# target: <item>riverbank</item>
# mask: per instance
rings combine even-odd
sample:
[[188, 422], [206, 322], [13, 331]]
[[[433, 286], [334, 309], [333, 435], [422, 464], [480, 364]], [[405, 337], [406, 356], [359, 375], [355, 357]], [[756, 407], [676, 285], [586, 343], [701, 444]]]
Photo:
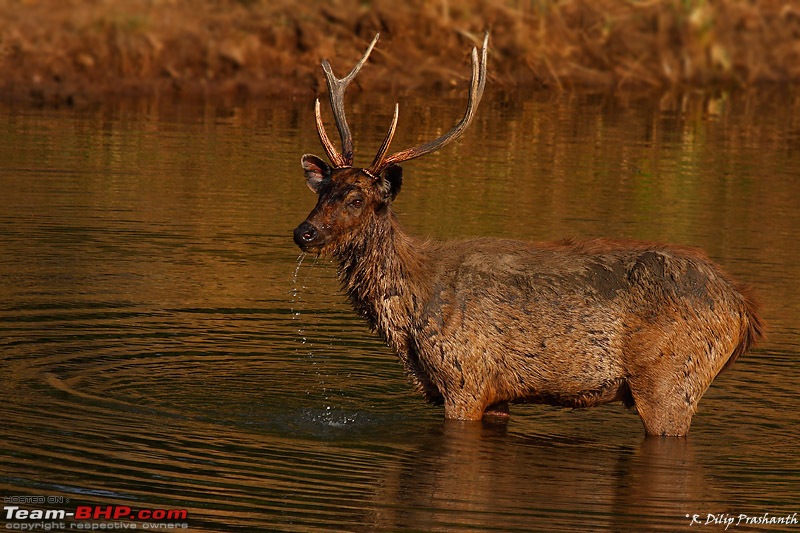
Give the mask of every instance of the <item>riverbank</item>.
[[203, 98], [217, 95], [259, 97], [318, 93], [325, 89], [319, 64], [322, 57], [332, 58], [335, 69], [349, 68], [377, 30], [382, 40], [358, 81], [362, 88], [400, 91], [444, 88], [462, 83], [468, 76], [468, 47], [479, 42], [485, 28], [491, 29], [490, 75], [495, 86], [595, 90], [751, 87], [767, 83], [795, 83], [800, 80], [800, 6], [774, 1], [739, 2], [735, 0], [600, 1], [464, 2], [382, 1], [290, 2], [286, 0], [130, 0], [123, 2], [108, 0], [0, 0], [0, 91], [5, 99], [23, 99], [41, 102], [73, 102], [114, 96], [167, 94]]

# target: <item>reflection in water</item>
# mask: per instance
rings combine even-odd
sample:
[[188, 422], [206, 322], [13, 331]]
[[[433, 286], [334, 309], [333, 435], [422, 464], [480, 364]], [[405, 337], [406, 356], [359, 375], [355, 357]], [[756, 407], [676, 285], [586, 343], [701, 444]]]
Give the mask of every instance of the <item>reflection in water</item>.
[[[689, 439], [643, 439], [639, 418], [619, 405], [573, 411], [540, 406], [514, 406], [507, 426], [443, 422], [441, 409], [427, 405], [411, 391], [395, 358], [365, 327], [339, 293], [331, 261], [298, 254], [290, 233], [315, 201], [303, 183], [298, 157], [319, 150], [309, 104], [194, 107], [144, 101], [86, 111], [0, 109], [0, 345], [1, 489], [4, 495], [62, 495], [79, 504], [120, 503], [134, 507], [188, 508], [193, 530], [532, 530], [671, 531], [690, 527], [687, 515], [715, 513], [791, 514], [800, 500], [796, 445], [800, 298], [800, 164], [799, 107], [794, 95], [642, 98], [505, 96], [489, 95], [472, 131], [440, 154], [406, 164], [406, 182], [396, 204], [401, 222], [414, 235], [444, 238], [485, 235], [532, 239], [592, 236], [632, 237], [700, 246], [738, 278], [752, 283], [763, 301], [770, 339], [717, 379], [700, 404]], [[419, 111], [413, 124], [400, 125], [395, 144], [406, 147], [436, 136], [460, 113], [461, 96], [432, 106], [420, 100], [400, 104]], [[386, 102], [360, 94], [351, 104], [357, 153], [374, 153], [389, 117]]]
[[573, 531], [587, 527], [598, 530], [657, 530], [672, 531], [690, 523], [685, 518], [697, 501], [718, 495], [694, 456], [691, 441], [684, 439], [654, 439], [618, 446], [592, 439], [570, 439], [509, 436], [502, 426], [447, 421], [431, 430], [399, 464], [385, 485], [391, 492], [378, 496], [386, 499], [379, 507], [386, 510], [378, 514], [376, 524], [381, 527], [417, 528], [430, 531], [463, 528], [523, 530], [536, 523], [548, 531]]

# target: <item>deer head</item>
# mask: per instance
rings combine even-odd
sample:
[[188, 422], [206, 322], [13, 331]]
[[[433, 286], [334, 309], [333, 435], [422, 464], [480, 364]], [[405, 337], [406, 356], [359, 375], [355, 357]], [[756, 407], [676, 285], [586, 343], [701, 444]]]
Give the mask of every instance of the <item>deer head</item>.
[[305, 221], [294, 230], [294, 241], [305, 252], [323, 253], [336, 250], [353, 238], [354, 233], [365, 227], [371, 218], [386, 216], [402, 184], [402, 168], [398, 164], [436, 151], [461, 136], [474, 118], [485, 87], [488, 37], [487, 31], [480, 55], [476, 48], [472, 49], [472, 73], [467, 108], [463, 117], [452, 129], [437, 139], [386, 156], [397, 125], [399, 105], [395, 104], [394, 115], [388, 133], [369, 167], [361, 168], [353, 167], [353, 144], [343, 105], [344, 92], [366, 61], [379, 38], [377, 34], [364, 54], [348, 75], [340, 79], [336, 78], [327, 59], [322, 62], [335, 121], [341, 139], [342, 151], [338, 152], [326, 133], [321, 117], [319, 98], [314, 105], [318, 136], [332, 165], [311, 154], [304, 155], [301, 161], [308, 187], [318, 195], [318, 202]]

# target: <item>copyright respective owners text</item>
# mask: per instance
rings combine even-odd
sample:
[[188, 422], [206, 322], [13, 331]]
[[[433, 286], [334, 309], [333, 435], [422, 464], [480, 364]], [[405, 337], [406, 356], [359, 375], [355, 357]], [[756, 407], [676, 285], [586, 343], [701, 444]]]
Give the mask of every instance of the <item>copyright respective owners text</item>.
[[750, 528], [758, 526], [765, 528], [774, 527], [784, 530], [791, 528], [800, 530], [800, 519], [797, 512], [784, 514], [777, 514], [766, 512], [759, 513], [717, 513], [695, 514], [686, 514], [686, 518], [689, 522], [689, 526], [715, 526], [726, 529], [746, 526]]
[[2, 514], [5, 530], [16, 531], [52, 531], [79, 530], [102, 531], [139, 530], [189, 530], [189, 514], [187, 509], [177, 509], [134, 507], [123, 505], [103, 505], [88, 503], [78, 503], [65, 496], [37, 496], [21, 495], [19, 496], [4, 496]]

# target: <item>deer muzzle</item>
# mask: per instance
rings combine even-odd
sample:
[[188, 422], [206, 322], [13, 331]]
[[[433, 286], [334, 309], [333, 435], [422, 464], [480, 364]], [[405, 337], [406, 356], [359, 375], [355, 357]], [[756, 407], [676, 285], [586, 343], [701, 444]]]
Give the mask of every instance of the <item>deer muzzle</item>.
[[293, 238], [295, 243], [305, 252], [311, 251], [316, 248], [318, 248], [318, 243], [320, 234], [316, 227], [307, 221], [305, 221], [295, 228]]

